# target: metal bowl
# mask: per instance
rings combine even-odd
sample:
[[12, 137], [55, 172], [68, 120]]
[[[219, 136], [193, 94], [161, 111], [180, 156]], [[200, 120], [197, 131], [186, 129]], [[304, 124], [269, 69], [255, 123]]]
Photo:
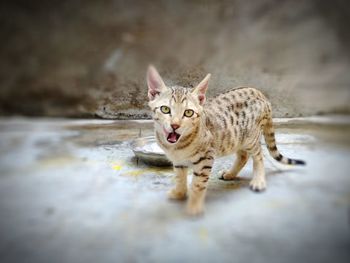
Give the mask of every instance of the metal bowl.
[[154, 136], [149, 136], [147, 137], [143, 137], [135, 139], [131, 144], [132, 149], [136, 157], [140, 160], [147, 164], [155, 166], [171, 166], [172, 164], [167, 158], [164, 152], [158, 145]]

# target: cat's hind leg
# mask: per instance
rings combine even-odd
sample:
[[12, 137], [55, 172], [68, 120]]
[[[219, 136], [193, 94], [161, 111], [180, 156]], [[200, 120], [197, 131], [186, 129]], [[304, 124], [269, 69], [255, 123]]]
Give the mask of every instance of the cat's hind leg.
[[240, 172], [247, 162], [249, 157], [247, 152], [242, 150], [241, 150], [237, 152], [237, 157], [234, 164], [231, 169], [227, 171], [223, 171], [219, 179], [224, 180], [234, 180], [237, 176], [239, 172]]
[[257, 192], [265, 190], [266, 186], [265, 169], [264, 170], [263, 156], [260, 143], [259, 145], [258, 143], [252, 150], [250, 153], [253, 159], [253, 177], [251, 181], [250, 182], [250, 187], [253, 191], [257, 191]]
[[253, 161], [253, 177], [251, 181], [250, 182], [250, 188], [254, 191], [263, 191], [266, 187], [265, 170], [264, 168], [263, 157], [260, 140], [261, 136], [261, 130], [259, 127], [256, 131], [252, 130], [251, 134], [247, 137], [250, 139], [246, 141], [244, 147], [245, 145], [244, 150], [246, 150], [248, 154], [252, 157]]

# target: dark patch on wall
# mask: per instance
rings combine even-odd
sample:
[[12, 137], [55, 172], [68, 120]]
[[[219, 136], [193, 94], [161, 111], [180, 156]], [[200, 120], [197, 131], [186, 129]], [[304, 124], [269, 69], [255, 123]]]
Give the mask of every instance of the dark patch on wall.
[[[37, 1], [14, 0], [1, 2], [0, 11], [0, 115], [11, 115], [88, 117], [97, 116], [104, 118], [132, 118], [149, 117], [145, 76], [147, 65], [154, 62], [167, 83], [193, 87], [209, 72], [213, 74], [208, 92], [211, 96], [240, 85], [254, 86], [260, 89], [271, 99], [275, 116], [294, 116], [315, 114], [319, 112], [333, 112], [340, 108], [350, 113], [347, 101], [350, 80], [345, 73], [349, 65], [349, 9], [346, 1], [279, 1], [275, 0], [251, 1], [173, 1], [169, 0], [143, 1]], [[315, 103], [309, 104], [311, 98]]]

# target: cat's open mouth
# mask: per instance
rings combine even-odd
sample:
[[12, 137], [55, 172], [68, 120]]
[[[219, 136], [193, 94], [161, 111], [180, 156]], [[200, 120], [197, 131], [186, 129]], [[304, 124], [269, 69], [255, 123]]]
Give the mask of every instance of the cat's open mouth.
[[180, 134], [179, 134], [175, 132], [172, 132], [168, 134], [167, 141], [171, 143], [176, 143], [180, 137]]

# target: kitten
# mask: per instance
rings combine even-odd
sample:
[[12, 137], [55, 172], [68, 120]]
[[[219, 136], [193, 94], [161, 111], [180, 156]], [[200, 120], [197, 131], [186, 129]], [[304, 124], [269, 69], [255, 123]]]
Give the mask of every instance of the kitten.
[[193, 169], [193, 177], [189, 193], [189, 199], [187, 205], [187, 213], [194, 215], [203, 212], [208, 180], [215, 158], [226, 155], [236, 153], [237, 157], [232, 168], [221, 175], [221, 180], [233, 180], [244, 166], [249, 157], [253, 157], [253, 177], [250, 183], [251, 190], [260, 191], [266, 189], [266, 183], [262, 151], [260, 141], [261, 134], [264, 135], [268, 150], [274, 159], [284, 164], [305, 165], [303, 161], [291, 159], [282, 156], [277, 149], [276, 144], [270, 103], [262, 93], [254, 88], [242, 87], [231, 90], [207, 101], [205, 96], [210, 77], [210, 73], [193, 89], [175, 86], [167, 87], [157, 71], [153, 66], [149, 66], [147, 74], [149, 105], [153, 113], [156, 140], [173, 164], [176, 175], [176, 185], [168, 194], [170, 199], [185, 199], [187, 195], [187, 175], [189, 166]]

